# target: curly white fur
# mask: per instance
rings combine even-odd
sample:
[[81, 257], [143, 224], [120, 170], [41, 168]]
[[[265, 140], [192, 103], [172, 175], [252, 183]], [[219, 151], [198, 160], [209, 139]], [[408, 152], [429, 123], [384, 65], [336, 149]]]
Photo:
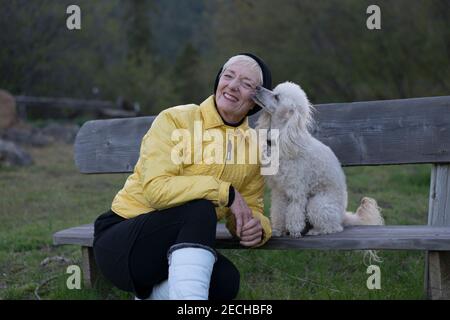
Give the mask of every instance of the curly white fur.
[[331, 149], [312, 136], [308, 130], [313, 122], [312, 118], [313, 108], [301, 87], [291, 82], [286, 82], [279, 85], [272, 91], [259, 87], [253, 100], [264, 108], [257, 124], [257, 128], [266, 129], [279, 129], [279, 140], [271, 143], [279, 143], [279, 170], [277, 174], [272, 176], [266, 176], [267, 183], [271, 189], [271, 218], [274, 237], [288, 234], [292, 237], [301, 237], [307, 221], [313, 226], [306, 235], [316, 235], [333, 233], [342, 231], [344, 225], [380, 225], [384, 224], [377, 202], [372, 198], [364, 197], [355, 214], [346, 211], [347, 207], [347, 189], [345, 176], [339, 161]]

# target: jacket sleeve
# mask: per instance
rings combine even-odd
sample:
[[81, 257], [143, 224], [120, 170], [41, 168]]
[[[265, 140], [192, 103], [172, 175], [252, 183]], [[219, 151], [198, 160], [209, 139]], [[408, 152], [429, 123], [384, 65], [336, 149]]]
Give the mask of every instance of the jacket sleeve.
[[[264, 177], [259, 173], [250, 179], [253, 179], [246, 185], [241, 188], [241, 190], [238, 190], [252, 211], [253, 217], [254, 217], [260, 220], [263, 230], [263, 236], [261, 242], [252, 247], [258, 247], [263, 245], [271, 238], [272, 232], [270, 221], [268, 217], [264, 216]], [[230, 211], [227, 217], [226, 224], [227, 229], [236, 237], [236, 223], [234, 215]]]
[[177, 164], [173, 161], [171, 156], [176, 144], [171, 138], [173, 131], [177, 129], [174, 121], [168, 113], [162, 112], [155, 119], [150, 129], [144, 137], [142, 141], [138, 163], [139, 176], [144, 196], [148, 201], [150, 206], [158, 210], [179, 205], [194, 199], [206, 199], [210, 200], [218, 207], [225, 207], [228, 201], [230, 183], [225, 181], [220, 180], [212, 176], [183, 176], [183, 164]]

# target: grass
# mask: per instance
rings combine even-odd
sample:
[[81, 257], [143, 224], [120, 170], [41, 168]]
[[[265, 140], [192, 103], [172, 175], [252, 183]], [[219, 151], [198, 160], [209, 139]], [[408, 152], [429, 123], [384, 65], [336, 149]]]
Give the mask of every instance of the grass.
[[[23, 168], [0, 167], [0, 299], [36, 299], [35, 290], [42, 299], [131, 299], [130, 294], [111, 287], [106, 281], [101, 280], [94, 289], [68, 290], [66, 269], [69, 264], [81, 265], [81, 255], [79, 246], [52, 246], [52, 234], [61, 229], [92, 222], [96, 217], [108, 209], [115, 194], [123, 185], [127, 175], [80, 175], [73, 164], [73, 151], [71, 145], [55, 144], [46, 148], [30, 149], [36, 164]], [[362, 253], [357, 251], [279, 250], [223, 250], [222, 252], [234, 262], [241, 272], [241, 288], [238, 299], [423, 299], [424, 253], [407, 251], [381, 251], [381, 290], [368, 290], [366, 284], [368, 276]], [[349, 189], [349, 209], [354, 210], [362, 196], [371, 196], [379, 201], [387, 224], [426, 224], [429, 183], [431, 167], [427, 165], [410, 165], [406, 166], [360, 167], [345, 168]], [[46, 264], [41, 264], [47, 257], [62, 257], [66, 259], [55, 259]]]

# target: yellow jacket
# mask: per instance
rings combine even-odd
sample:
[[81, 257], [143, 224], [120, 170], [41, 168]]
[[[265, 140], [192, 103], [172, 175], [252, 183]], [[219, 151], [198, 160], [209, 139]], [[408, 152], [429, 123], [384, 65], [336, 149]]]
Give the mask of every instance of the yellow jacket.
[[[125, 218], [131, 218], [144, 213], [180, 205], [191, 200], [204, 198], [210, 200], [215, 204], [218, 221], [225, 216], [227, 229], [236, 236], [235, 218], [227, 206], [230, 183], [241, 194], [252, 211], [254, 217], [260, 220], [264, 231], [263, 239], [257, 246], [261, 246], [270, 238], [272, 233], [269, 219], [263, 215], [264, 209], [264, 181], [260, 171], [259, 156], [256, 163], [249, 161], [250, 155], [246, 154], [246, 161], [239, 160], [238, 149], [244, 147], [249, 150], [249, 135], [244, 134], [249, 127], [247, 118], [237, 128], [225, 125], [215, 106], [214, 96], [209, 96], [200, 106], [193, 104], [177, 106], [162, 111], [155, 119], [150, 129], [143, 138], [140, 150], [140, 155], [133, 172], [126, 181], [124, 186], [113, 199], [111, 210]], [[209, 152], [221, 144], [223, 156], [218, 152]], [[214, 157], [215, 161], [208, 162], [208, 154]], [[184, 155], [189, 161], [180, 162]], [[219, 132], [224, 139], [216, 138]], [[193, 143], [181, 143], [189, 140]], [[194, 142], [200, 138], [201, 143]], [[190, 140], [182, 138], [190, 136]]]

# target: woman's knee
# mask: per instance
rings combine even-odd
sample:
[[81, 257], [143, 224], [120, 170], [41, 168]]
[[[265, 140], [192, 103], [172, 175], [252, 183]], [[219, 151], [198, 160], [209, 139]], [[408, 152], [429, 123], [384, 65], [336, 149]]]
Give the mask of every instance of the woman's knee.
[[212, 248], [215, 246], [216, 232], [217, 218], [213, 204], [207, 200], [194, 200], [183, 205], [182, 209], [180, 212], [180, 216], [183, 222], [180, 229], [175, 242], [178, 243], [198, 243]]
[[214, 205], [211, 201], [204, 199], [200, 199], [191, 201], [187, 205], [187, 212], [185, 212], [185, 216], [189, 219], [196, 220], [200, 220], [204, 224], [210, 222], [214, 224], [217, 222], [217, 218]]
[[230, 260], [219, 254], [218, 259], [214, 267], [211, 279], [209, 294], [209, 300], [231, 300], [236, 298], [238, 294], [240, 286], [240, 273], [239, 271]]

